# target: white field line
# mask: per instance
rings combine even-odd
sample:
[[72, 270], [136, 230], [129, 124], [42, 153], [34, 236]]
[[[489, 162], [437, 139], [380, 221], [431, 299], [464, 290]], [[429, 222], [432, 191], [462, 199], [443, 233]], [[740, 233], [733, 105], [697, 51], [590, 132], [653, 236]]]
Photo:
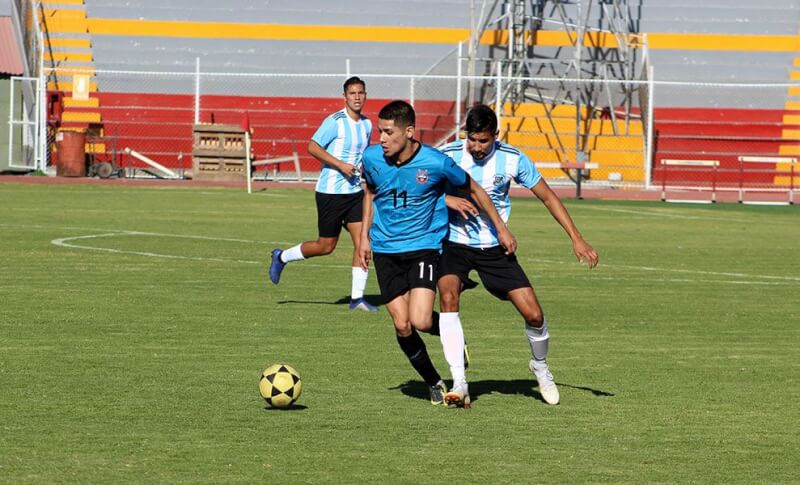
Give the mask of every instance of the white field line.
[[[74, 241], [119, 236], [142, 236], [165, 237], [217, 241], [236, 242], [251, 244], [265, 244], [262, 242], [243, 239], [214, 237], [194, 235], [184, 235], [136, 231], [122, 231], [55, 239], [50, 242], [55, 245], [68, 248], [89, 250], [120, 254], [129, 254], [159, 258], [217, 262], [232, 262], [244, 264], [266, 264], [266, 258], [262, 261], [200, 257], [194, 256], [172, 255], [149, 252], [122, 250], [110, 248], [77, 244], [69, 241]], [[740, 281], [719, 281], [734, 284], [766, 284], [755, 280], [761, 279], [783, 281], [800, 282], [800, 278], [796, 277], [764, 275], [741, 273], [665, 268], [629, 265], [603, 264], [602, 267], [617, 268], [650, 272], [688, 274], [736, 278]], [[568, 262], [535, 258], [524, 258], [531, 261], [550, 264], [568, 264]], [[350, 266], [342, 265], [323, 265], [310, 263], [304, 266], [336, 268], [346, 268]], [[686, 280], [676, 280], [676, 282], [686, 282]], [[702, 282], [712, 282], [703, 279]], [[625, 279], [618, 277], [614, 279]]]
[[[61, 238], [52, 240], [51, 244], [62, 247], [74, 249], [97, 251], [118, 254], [126, 254], [158, 258], [229, 263], [252, 264], [268, 265], [268, 258], [260, 261], [248, 260], [204, 257], [194, 256], [174, 255], [150, 252], [123, 250], [103, 247], [75, 244], [69, 241], [73, 241], [120, 236], [142, 236], [165, 237], [247, 243], [254, 244], [265, 244], [264, 242], [241, 239], [188, 235], [181, 235], [134, 231], [121, 231], [107, 233]], [[331, 268], [349, 268], [352, 266], [338, 265], [323, 265], [310, 263], [303, 266]]]
[[638, 210], [606, 207], [598, 207], [586, 206], [580, 208], [600, 211], [615, 212], [631, 214], [643, 215], [651, 217], [660, 217], [691, 220], [707, 220], [733, 222], [758, 222], [758, 218], [751, 220], [732, 218], [728, 218], [712, 216], [693, 216], [681, 214], [674, 214], [666, 212], [660, 212]]
[[[793, 281], [800, 282], [800, 277], [748, 274], [744, 273], [722, 272], [683, 269], [663, 268], [641, 266], [600, 263], [599, 268], [615, 268], [628, 269], [640, 271], [653, 272], [691, 274], [713, 276], [721, 276], [739, 278], [772, 279], [772, 280]], [[560, 261], [536, 258], [519, 258], [529, 261], [550, 264], [577, 264], [574, 262]]]

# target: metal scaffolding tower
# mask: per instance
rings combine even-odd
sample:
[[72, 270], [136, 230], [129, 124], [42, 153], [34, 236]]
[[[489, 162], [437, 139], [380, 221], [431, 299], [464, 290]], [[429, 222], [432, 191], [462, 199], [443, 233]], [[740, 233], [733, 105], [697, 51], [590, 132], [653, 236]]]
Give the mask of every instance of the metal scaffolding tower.
[[[646, 54], [646, 38], [638, 33], [638, 22], [631, 14], [631, 2], [625, 0], [482, 0], [478, 16], [474, 1], [471, 6], [474, 21], [469, 47], [468, 70], [494, 79], [469, 87], [467, 103], [482, 102], [496, 103], [499, 116], [514, 115], [516, 108], [523, 103], [537, 103], [542, 105], [566, 159], [578, 162], [584, 161], [592, 120], [610, 118], [616, 135], [619, 119], [627, 134], [630, 120], [640, 118], [636, 110], [639, 83], [630, 83], [641, 78]], [[558, 130], [551, 113], [560, 105], [573, 105], [576, 113], [574, 130]], [[575, 151], [565, 149], [564, 136], [575, 137]], [[545, 82], [529, 78], [550, 78]], [[487, 42], [487, 35], [494, 39]]]

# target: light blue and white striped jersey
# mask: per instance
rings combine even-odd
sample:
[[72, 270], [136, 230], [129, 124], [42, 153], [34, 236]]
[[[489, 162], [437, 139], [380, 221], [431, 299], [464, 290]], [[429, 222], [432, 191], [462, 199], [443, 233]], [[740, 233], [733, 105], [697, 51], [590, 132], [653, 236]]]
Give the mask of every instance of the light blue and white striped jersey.
[[[346, 108], [332, 114], [325, 119], [311, 138], [333, 156], [342, 161], [354, 165], [360, 169], [363, 152], [369, 144], [372, 128], [372, 122], [362, 115], [360, 120], [354, 121], [347, 115]], [[337, 170], [324, 163], [315, 190], [320, 193], [333, 194], [351, 194], [361, 192], [361, 179], [359, 175], [347, 179]]]
[[[511, 210], [509, 191], [512, 180], [526, 188], [531, 189], [542, 179], [541, 175], [529, 158], [515, 147], [496, 140], [492, 152], [482, 160], [476, 162], [466, 148], [466, 144], [462, 139], [443, 146], [438, 149], [454, 159], [458, 165], [468, 173], [489, 195], [503, 221], [507, 223]], [[449, 211], [449, 241], [477, 248], [486, 248], [499, 245], [496, 229], [483, 211], [477, 216], [465, 220], [459, 212]]]

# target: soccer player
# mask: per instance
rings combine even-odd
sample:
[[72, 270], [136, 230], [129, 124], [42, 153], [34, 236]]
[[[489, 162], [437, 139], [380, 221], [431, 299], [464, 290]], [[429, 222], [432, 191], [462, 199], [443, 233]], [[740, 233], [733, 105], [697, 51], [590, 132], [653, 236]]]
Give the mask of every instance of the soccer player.
[[372, 131], [372, 122], [361, 113], [367, 96], [364, 81], [357, 77], [351, 77], [344, 82], [344, 108], [327, 117], [313, 136], [308, 146], [308, 152], [322, 163], [322, 169], [315, 190], [318, 220], [318, 238], [314, 241], [307, 241], [285, 250], [275, 248], [271, 254], [271, 263], [269, 273], [272, 283], [278, 284], [286, 263], [331, 254], [336, 247], [343, 225], [350, 234], [353, 244], [351, 298], [349, 306], [350, 310], [378, 311], [378, 308], [366, 301], [363, 296], [368, 276], [368, 268], [359, 266], [358, 245], [361, 231], [362, 205], [363, 193], [359, 169], [363, 152], [369, 144]]
[[[530, 282], [514, 254], [508, 254], [503, 248], [494, 224], [483, 212], [479, 212], [468, 200], [447, 195], [447, 206], [451, 208], [449, 237], [444, 243], [439, 269], [438, 288], [440, 292], [440, 335], [446, 360], [450, 366], [454, 385], [444, 398], [448, 405], [470, 407], [470, 401], [464, 366], [464, 336], [459, 314], [460, 292], [476, 284], [467, 278], [471, 270], [476, 270], [486, 289], [497, 298], [511, 301], [524, 320], [524, 329], [531, 351], [530, 370], [537, 380], [540, 392], [545, 402], [551, 405], [559, 404], [559, 392], [547, 363], [549, 335], [548, 324]], [[563, 228], [571, 240], [573, 251], [579, 262], [586, 262], [591, 270], [598, 264], [598, 255], [591, 245], [585, 241], [558, 196], [554, 193], [527, 156], [512, 146], [497, 140], [498, 132], [497, 118], [493, 110], [484, 104], [471, 108], [466, 117], [467, 140], [458, 140], [440, 148], [443, 153], [453, 158], [490, 196], [503, 221], [507, 222], [511, 209], [509, 190], [512, 180], [528, 189], [541, 200], [552, 216]]]
[[373, 251], [375, 268], [381, 293], [394, 324], [398, 343], [414, 368], [429, 386], [432, 404], [442, 404], [446, 389], [428, 354], [424, 343], [417, 332], [431, 330], [439, 254], [448, 229], [448, 214], [444, 198], [446, 183], [465, 189], [497, 229], [498, 242], [506, 253], [514, 253], [516, 241], [498, 214], [487, 194], [448, 156], [415, 140], [415, 112], [405, 101], [392, 101], [380, 110], [378, 124], [381, 145], [370, 146], [364, 153], [362, 170], [365, 183], [361, 240], [358, 246], [361, 268], [367, 268]]

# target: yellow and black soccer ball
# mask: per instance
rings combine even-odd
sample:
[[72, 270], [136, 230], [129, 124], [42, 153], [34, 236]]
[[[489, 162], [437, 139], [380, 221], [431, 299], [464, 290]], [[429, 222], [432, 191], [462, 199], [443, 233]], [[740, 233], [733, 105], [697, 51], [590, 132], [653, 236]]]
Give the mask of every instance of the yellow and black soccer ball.
[[259, 383], [260, 394], [265, 400], [268, 405], [277, 408], [287, 408], [297, 401], [302, 392], [302, 382], [300, 377], [296, 370], [287, 364], [274, 364], [263, 371]]

